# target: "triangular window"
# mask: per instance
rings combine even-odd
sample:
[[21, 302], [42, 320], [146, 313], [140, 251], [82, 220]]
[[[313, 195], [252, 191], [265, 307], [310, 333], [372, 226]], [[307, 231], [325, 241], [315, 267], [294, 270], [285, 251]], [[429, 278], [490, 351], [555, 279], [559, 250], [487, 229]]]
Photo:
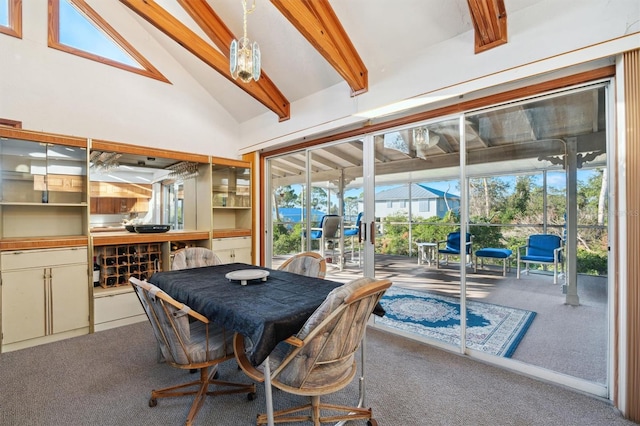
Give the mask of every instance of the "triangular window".
[[50, 0], [49, 25], [49, 47], [55, 48], [70, 53], [133, 72], [163, 81], [169, 81], [154, 67], [118, 33], [94, 10], [83, 0]]
[[21, 0], [0, 0], [0, 33], [8, 34], [15, 37], [22, 38], [22, 17]]

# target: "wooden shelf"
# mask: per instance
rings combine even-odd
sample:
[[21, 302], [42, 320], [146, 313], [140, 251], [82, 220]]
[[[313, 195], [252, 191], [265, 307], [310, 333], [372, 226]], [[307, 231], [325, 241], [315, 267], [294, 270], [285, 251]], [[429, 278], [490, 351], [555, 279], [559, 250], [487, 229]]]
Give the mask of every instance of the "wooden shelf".
[[252, 235], [251, 229], [246, 229], [230, 228], [228, 229], [215, 229], [212, 234], [212, 238], [226, 238], [250, 236]]
[[57, 236], [55, 237], [40, 237], [18, 238], [5, 238], [0, 241], [0, 251], [21, 250], [70, 247], [83, 246], [88, 246], [88, 236]]
[[100, 232], [92, 235], [93, 243], [94, 246], [99, 246], [125, 244], [175, 241], [180, 240], [209, 240], [209, 231], [171, 231], [164, 233], [134, 233], [126, 231], [106, 232]]

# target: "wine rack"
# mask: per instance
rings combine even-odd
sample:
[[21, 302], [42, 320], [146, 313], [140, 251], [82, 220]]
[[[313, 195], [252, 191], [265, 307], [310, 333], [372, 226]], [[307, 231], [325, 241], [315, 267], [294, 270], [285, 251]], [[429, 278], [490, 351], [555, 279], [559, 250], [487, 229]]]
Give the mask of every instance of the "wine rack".
[[99, 283], [101, 287], [105, 288], [129, 285], [129, 278], [134, 277], [142, 280], [146, 279], [156, 272], [161, 270], [161, 243], [142, 243], [140, 244], [133, 244], [98, 247], [97, 260], [100, 267], [100, 274]]

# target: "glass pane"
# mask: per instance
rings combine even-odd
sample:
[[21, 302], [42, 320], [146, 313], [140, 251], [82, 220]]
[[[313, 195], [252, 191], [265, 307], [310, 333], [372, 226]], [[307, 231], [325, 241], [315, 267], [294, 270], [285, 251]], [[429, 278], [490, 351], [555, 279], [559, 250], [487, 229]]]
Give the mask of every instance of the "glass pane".
[[8, 1], [10, 0], [0, 0], [0, 26], [9, 27], [9, 6]]
[[[273, 236], [266, 239], [266, 244], [272, 246], [267, 248], [267, 252], [271, 254], [272, 267], [277, 267], [290, 256], [305, 250], [303, 236], [306, 230], [306, 200], [307, 194], [306, 183], [306, 153], [302, 151], [273, 158], [268, 160], [268, 165], [271, 220], [271, 229], [266, 230]], [[312, 224], [319, 221], [320, 215], [312, 212], [311, 218]]]
[[0, 141], [2, 160], [2, 202], [40, 203], [48, 201], [46, 196], [47, 152], [46, 144], [9, 139]]
[[342, 196], [344, 188], [344, 168], [346, 161], [338, 157], [335, 146], [310, 150], [309, 161], [311, 184], [309, 195], [310, 211], [314, 214], [321, 216], [318, 222], [313, 222], [309, 231], [306, 235], [306, 248], [318, 252], [325, 258], [327, 265], [327, 275], [336, 269], [342, 270], [344, 265], [342, 229], [343, 225], [344, 207]]
[[500, 346], [497, 356], [508, 357], [565, 374], [600, 383], [606, 383], [607, 323], [607, 287], [608, 240], [606, 224], [607, 209], [605, 87], [597, 86], [467, 115], [467, 174], [469, 182], [470, 229], [474, 235], [477, 274], [469, 274], [467, 282], [467, 302], [495, 312], [484, 315], [486, 325], [467, 323], [467, 347], [474, 349], [473, 339], [481, 334], [512, 334], [513, 339], [493, 343]]
[[[323, 254], [328, 264], [327, 275], [353, 267], [355, 273], [361, 276], [362, 272], [361, 246], [358, 241], [356, 227], [358, 216], [362, 209], [362, 164], [363, 146], [362, 141], [358, 140], [331, 144], [320, 148], [301, 151], [269, 159], [268, 164], [271, 192], [273, 196], [271, 203], [272, 225], [272, 254], [275, 267], [291, 255], [303, 251], [312, 250]], [[307, 176], [310, 176], [311, 186], [307, 188]], [[307, 211], [309, 220], [307, 225]]]
[[128, 55], [123, 49], [82, 14], [67, 0], [60, 0], [59, 21], [59, 43], [72, 47], [137, 68], [142, 69], [144, 68]]
[[34, 203], [53, 203], [76, 204], [86, 202], [86, 150], [80, 148], [19, 140], [8, 139], [0, 141], [0, 153], [2, 157], [2, 201], [7, 202]]
[[375, 319], [377, 323], [412, 334], [417, 338], [457, 350], [461, 347], [460, 336], [460, 273], [469, 261], [464, 249], [460, 254], [448, 249], [447, 237], [458, 231], [460, 226], [460, 141], [459, 118], [431, 122], [375, 136], [375, 219], [378, 223], [375, 248], [375, 274], [377, 278], [390, 278], [394, 285], [382, 299], [387, 315]]

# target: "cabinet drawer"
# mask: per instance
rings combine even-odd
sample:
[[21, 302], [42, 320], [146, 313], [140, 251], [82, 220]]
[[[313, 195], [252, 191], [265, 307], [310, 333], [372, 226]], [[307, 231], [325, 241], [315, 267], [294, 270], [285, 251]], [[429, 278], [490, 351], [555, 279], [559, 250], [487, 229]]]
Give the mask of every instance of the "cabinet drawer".
[[221, 238], [213, 240], [213, 250], [230, 249], [251, 248], [252, 241], [250, 237], [234, 237], [230, 238]]
[[144, 314], [142, 307], [139, 300], [133, 290], [129, 292], [112, 295], [102, 295], [94, 299], [94, 323], [98, 324]]
[[56, 265], [83, 263], [87, 263], [87, 247], [76, 248], [18, 251], [5, 252], [0, 255], [0, 262], [1, 269], [5, 271], [19, 269], [45, 267]]

